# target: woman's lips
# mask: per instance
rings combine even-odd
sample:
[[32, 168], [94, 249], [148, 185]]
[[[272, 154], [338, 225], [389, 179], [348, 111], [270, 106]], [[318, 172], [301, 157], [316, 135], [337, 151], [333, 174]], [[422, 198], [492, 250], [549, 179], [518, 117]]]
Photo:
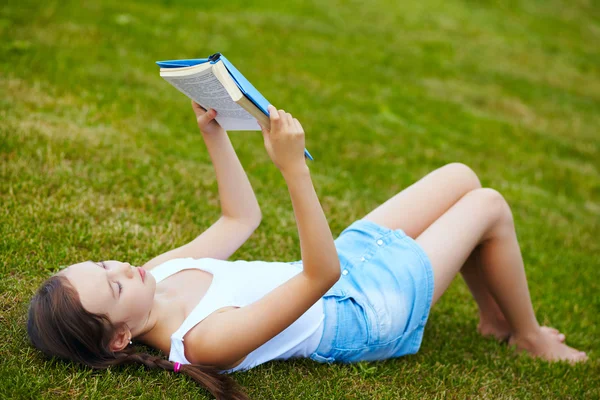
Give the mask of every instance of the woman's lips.
[[145, 280], [145, 275], [146, 273], [144, 269], [140, 267], [138, 267], [138, 271], [141, 277], [143, 283]]

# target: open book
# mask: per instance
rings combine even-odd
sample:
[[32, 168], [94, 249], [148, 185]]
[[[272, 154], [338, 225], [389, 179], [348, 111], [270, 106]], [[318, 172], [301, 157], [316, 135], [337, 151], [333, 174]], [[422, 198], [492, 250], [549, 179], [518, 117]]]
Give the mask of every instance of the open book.
[[[226, 130], [260, 130], [257, 120], [264, 126], [270, 129], [270, 121], [267, 108], [270, 103], [254, 87], [221, 53], [216, 53], [208, 58], [202, 59], [173, 60], [156, 62], [160, 67], [160, 76], [188, 97], [206, 109], [213, 108], [217, 111], [216, 121]], [[305, 148], [305, 155], [309, 160], [313, 159]]]

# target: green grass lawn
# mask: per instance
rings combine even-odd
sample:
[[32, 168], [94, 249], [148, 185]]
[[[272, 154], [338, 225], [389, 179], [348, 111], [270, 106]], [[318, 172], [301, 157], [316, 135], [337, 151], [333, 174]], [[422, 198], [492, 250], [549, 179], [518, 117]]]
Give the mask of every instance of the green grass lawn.
[[[194, 1], [9, 1], [0, 11], [0, 398], [207, 398], [207, 393], [185, 376], [133, 366], [101, 372], [71, 364], [46, 360], [28, 345], [25, 328], [27, 304], [38, 284], [61, 266], [89, 259], [118, 259], [137, 264], [194, 238], [221, 215], [215, 176], [187, 99], [159, 77], [155, 60], [200, 57], [222, 51], [273, 104], [293, 113], [306, 129], [306, 144], [316, 161], [310, 164], [313, 180], [334, 235], [406, 186], [438, 167], [457, 160], [473, 167], [484, 185], [501, 191], [512, 206], [538, 321], [566, 332], [568, 344], [588, 352], [590, 362], [573, 367], [533, 360], [476, 334], [477, 306], [459, 277], [432, 311], [419, 354], [385, 362], [327, 366], [307, 360], [268, 363], [235, 376], [253, 398], [305, 399], [480, 398], [600, 398], [600, 70], [600, 6], [593, 0], [553, 1], [391, 1], [231, 1], [205, 3]], [[286, 184], [267, 155], [260, 132], [233, 132], [229, 135], [254, 188], [264, 216], [260, 227], [232, 259], [292, 260], [300, 258], [298, 235]]]

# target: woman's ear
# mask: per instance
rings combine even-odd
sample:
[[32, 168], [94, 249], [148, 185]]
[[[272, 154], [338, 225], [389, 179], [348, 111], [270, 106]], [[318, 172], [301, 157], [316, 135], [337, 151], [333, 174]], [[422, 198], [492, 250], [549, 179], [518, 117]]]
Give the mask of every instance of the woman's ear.
[[120, 351], [127, 347], [131, 340], [132, 335], [130, 331], [124, 323], [120, 328], [117, 329], [114, 335], [109, 344], [110, 351], [116, 352]]

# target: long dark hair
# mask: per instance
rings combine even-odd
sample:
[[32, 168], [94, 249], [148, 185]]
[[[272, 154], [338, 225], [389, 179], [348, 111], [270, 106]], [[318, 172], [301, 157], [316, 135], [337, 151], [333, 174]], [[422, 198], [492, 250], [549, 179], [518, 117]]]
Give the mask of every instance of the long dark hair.
[[[160, 368], [170, 371], [174, 371], [174, 363], [161, 357], [139, 352], [130, 347], [116, 353], [109, 349], [109, 343], [117, 327], [110, 322], [107, 316], [88, 312], [82, 305], [77, 292], [66, 277], [55, 275], [45, 281], [30, 302], [28, 314], [27, 330], [31, 343], [46, 355], [76, 362], [98, 369], [105, 369], [111, 366], [123, 364], [141, 363], [150, 368]], [[194, 364], [180, 366], [180, 372], [185, 374], [204, 387], [218, 399], [226, 399], [247, 400], [247, 396], [232, 378], [212, 367]]]

